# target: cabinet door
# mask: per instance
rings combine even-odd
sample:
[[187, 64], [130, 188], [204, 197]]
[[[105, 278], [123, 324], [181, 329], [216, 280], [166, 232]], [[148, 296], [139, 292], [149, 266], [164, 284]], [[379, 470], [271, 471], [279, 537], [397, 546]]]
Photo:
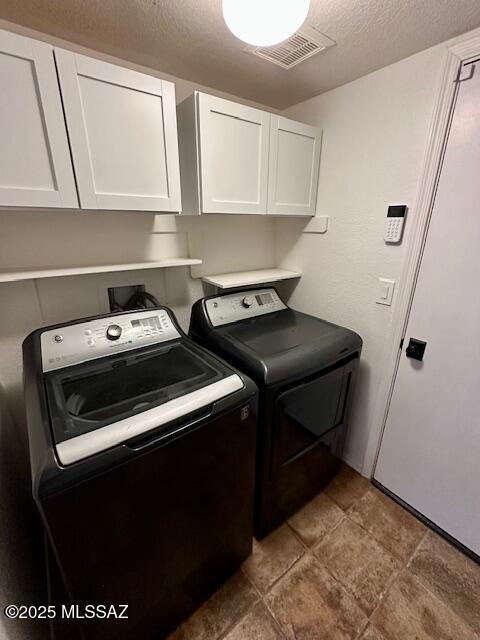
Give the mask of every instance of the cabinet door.
[[202, 213], [242, 213], [265, 214], [267, 205], [269, 123], [270, 115], [263, 111], [204, 94], [199, 93], [198, 98], [198, 107]]
[[163, 80], [56, 48], [55, 53], [81, 204], [82, 208], [91, 209], [168, 211], [181, 211], [178, 149], [174, 85]]
[[290, 120], [280, 116], [271, 115], [269, 175], [268, 212], [272, 214], [315, 216], [318, 180], [321, 140], [322, 132], [318, 128]]
[[78, 207], [78, 203], [53, 54], [53, 48], [45, 43], [0, 30], [0, 205], [28, 207]]

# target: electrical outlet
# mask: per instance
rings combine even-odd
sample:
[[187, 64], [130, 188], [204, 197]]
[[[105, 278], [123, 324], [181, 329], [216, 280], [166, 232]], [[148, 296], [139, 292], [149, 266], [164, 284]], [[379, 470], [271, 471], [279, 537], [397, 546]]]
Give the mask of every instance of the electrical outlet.
[[134, 294], [140, 291], [145, 291], [145, 284], [139, 284], [137, 285], [120, 286], [108, 288], [108, 297], [111, 312], [119, 311], [123, 310], [130, 299]]

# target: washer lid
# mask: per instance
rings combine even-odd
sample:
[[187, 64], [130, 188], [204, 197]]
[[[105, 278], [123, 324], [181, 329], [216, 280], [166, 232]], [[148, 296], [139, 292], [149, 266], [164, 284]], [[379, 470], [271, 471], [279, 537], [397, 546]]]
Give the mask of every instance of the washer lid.
[[182, 338], [156, 347], [132, 351], [51, 372], [45, 375], [46, 388], [55, 446], [61, 463], [68, 464], [130, 439], [152, 429], [156, 429], [206, 406], [244, 386], [241, 378], [221, 362]]

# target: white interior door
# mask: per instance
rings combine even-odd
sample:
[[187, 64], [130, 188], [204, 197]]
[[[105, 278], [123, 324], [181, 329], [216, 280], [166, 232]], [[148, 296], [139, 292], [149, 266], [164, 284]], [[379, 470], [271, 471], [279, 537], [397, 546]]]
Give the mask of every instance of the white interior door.
[[163, 80], [67, 51], [56, 49], [55, 53], [81, 204], [82, 208], [161, 211], [181, 211], [178, 148], [174, 85]]
[[[480, 69], [473, 78], [461, 83], [411, 312], [389, 412], [374, 476], [384, 486], [472, 551], [480, 555], [480, 263]], [[411, 337], [428, 342], [422, 362], [406, 357], [405, 350]]]
[[294, 121], [280, 116], [271, 115], [268, 202], [268, 212], [273, 214], [314, 216], [316, 207], [321, 143], [322, 132], [318, 128]]
[[270, 113], [201, 93], [197, 95], [198, 103], [202, 213], [240, 213], [267, 214], [267, 193]]
[[78, 202], [53, 54], [53, 48], [47, 44], [11, 33], [0, 30], [0, 206], [78, 207]]

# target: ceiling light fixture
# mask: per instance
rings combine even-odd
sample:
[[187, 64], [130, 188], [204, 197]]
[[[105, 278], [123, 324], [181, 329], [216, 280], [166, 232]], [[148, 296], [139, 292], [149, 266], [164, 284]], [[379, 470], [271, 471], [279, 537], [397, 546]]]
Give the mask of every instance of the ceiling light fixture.
[[309, 11], [310, 0], [223, 0], [223, 15], [227, 26], [234, 35], [241, 40], [251, 45], [267, 47], [277, 44], [285, 40], [298, 30], [305, 20]]

